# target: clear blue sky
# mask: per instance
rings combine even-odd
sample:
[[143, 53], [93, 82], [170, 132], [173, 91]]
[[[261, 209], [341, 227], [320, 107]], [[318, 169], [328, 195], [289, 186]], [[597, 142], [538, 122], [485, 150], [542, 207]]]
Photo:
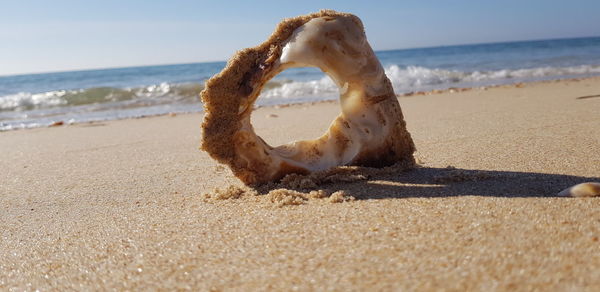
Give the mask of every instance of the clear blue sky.
[[600, 36], [600, 0], [564, 0], [442, 1], [417, 0], [413, 1], [351, 1], [246, 1], [242, 2], [177, 0], [154, 1], [130, 0], [77, 0], [0, 0], [0, 75], [81, 69], [226, 60], [235, 50], [259, 44], [269, 35], [281, 19], [327, 8], [354, 13], [363, 19], [370, 42], [375, 50], [517, 40], [594, 36]]

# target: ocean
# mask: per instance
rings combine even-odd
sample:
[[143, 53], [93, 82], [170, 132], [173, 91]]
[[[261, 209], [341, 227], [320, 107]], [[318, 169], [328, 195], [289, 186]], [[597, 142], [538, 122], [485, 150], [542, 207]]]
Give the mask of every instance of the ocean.
[[[203, 107], [198, 97], [205, 81], [224, 67], [226, 62], [199, 63], [78, 71], [8, 76], [0, 76], [0, 131], [47, 126], [57, 122], [72, 123], [109, 120], [175, 113], [200, 112]], [[376, 52], [397, 94], [455, 87], [475, 87], [544, 80], [600, 76], [600, 37], [583, 38], [527, 41], [393, 50]], [[329, 78], [316, 68], [297, 68], [284, 71], [266, 85], [256, 105], [275, 105], [337, 99], [338, 89]]]

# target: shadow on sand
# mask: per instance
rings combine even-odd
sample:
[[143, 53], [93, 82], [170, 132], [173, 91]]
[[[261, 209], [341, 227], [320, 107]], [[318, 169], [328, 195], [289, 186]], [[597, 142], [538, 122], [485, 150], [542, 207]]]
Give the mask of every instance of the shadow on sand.
[[584, 177], [567, 175], [524, 172], [474, 170], [451, 168], [442, 168], [420, 167], [407, 171], [374, 176], [366, 180], [349, 183], [336, 183], [322, 186], [328, 189], [341, 189], [349, 191], [356, 199], [413, 198], [420, 197], [443, 197], [466, 196], [505, 197], [558, 197], [557, 194], [564, 189], [581, 182], [600, 181], [600, 177]]
[[600, 94], [596, 95], [581, 96], [576, 98], [577, 99], [585, 99], [592, 98], [596, 98], [600, 97]]

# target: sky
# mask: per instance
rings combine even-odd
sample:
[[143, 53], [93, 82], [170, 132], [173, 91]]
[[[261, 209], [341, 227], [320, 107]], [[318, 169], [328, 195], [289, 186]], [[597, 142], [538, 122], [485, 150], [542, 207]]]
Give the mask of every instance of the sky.
[[505, 0], [501, 1], [483, 0], [430, 1], [426, 0], [404, 1], [343, 0], [337, 1], [233, 1], [167, 0], [163, 1], [141, 0], [16, 0], [12, 1], [0, 0], [0, 75], [148, 65], [188, 63], [227, 60], [236, 50], [257, 45], [264, 41], [281, 19], [326, 9], [333, 9], [355, 14], [363, 20], [369, 41], [374, 50], [381, 50], [520, 40], [600, 36], [600, 0]]

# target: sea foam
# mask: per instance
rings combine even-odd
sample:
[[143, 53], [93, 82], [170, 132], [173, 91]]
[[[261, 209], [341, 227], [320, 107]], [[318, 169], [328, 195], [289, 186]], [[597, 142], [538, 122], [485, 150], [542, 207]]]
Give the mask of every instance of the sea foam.
[[402, 68], [396, 65], [392, 65], [386, 68], [386, 75], [390, 78], [395, 90], [399, 93], [424, 89], [441, 89], [450, 87], [465, 86], [477, 86], [503, 84], [518, 82], [571, 77], [579, 76], [594, 75], [600, 73], [600, 66], [585, 65], [570, 67], [548, 67], [512, 70], [482, 71], [464, 72], [453, 70], [433, 69], [417, 66], [410, 66]]
[[[8, 95], [0, 96], [0, 111], [20, 111], [78, 105], [125, 102], [128, 106], [143, 99], [145, 104], [183, 101], [188, 102], [199, 102], [199, 95], [204, 86], [200, 83], [162, 83], [132, 88], [97, 87], [84, 89], [68, 90], [59, 90], [37, 93], [22, 92]], [[397, 65], [386, 66], [385, 71], [397, 93], [403, 93], [412, 91], [464, 86], [468, 87], [501, 84], [559, 78], [594, 75], [600, 74], [600, 66], [587, 65], [568, 67], [546, 67], [511, 70], [483, 71], [464, 72], [455, 70], [447, 70], [417, 66], [401, 67]], [[322, 100], [336, 98], [338, 94], [338, 88], [330, 78], [322, 74], [318, 79], [305, 81], [275, 80], [268, 82], [260, 96], [258, 104], [286, 103], [291, 100], [295, 102]]]
[[[56, 90], [36, 93], [22, 92], [0, 96], [0, 130], [36, 127], [48, 125], [57, 120], [76, 122], [99, 120], [107, 120], [177, 112], [190, 112], [202, 110], [199, 96], [204, 86], [201, 82], [168, 83], [162, 82], [145, 86], [124, 88], [114, 87], [98, 87], [67, 90]], [[592, 76], [600, 74], [600, 65], [585, 65], [565, 67], [546, 67], [481, 71], [470, 71], [448, 70], [418, 66], [387, 65], [384, 71], [391, 81], [395, 91], [399, 94], [408, 92], [456, 87], [474, 87], [530, 81]], [[309, 80], [292, 80], [279, 77], [267, 83], [257, 101], [257, 105], [274, 105], [337, 99], [339, 90], [332, 80], [324, 74], [316, 72]]]
[[[600, 66], [585, 65], [570, 67], [548, 67], [512, 70], [482, 71], [465, 72], [454, 70], [433, 69], [419, 66], [413, 66], [401, 67], [397, 65], [391, 65], [385, 68], [385, 72], [397, 93], [404, 93], [412, 91], [436, 89], [443, 89], [451, 87], [469, 87], [512, 83], [517, 82], [530, 81], [591, 75], [600, 74]], [[279, 86], [264, 90], [260, 97], [270, 99], [292, 99], [305, 98], [307, 102], [318, 98], [329, 99], [338, 95], [338, 88], [329, 77], [325, 76], [317, 80], [305, 81], [296, 81], [284, 83]]]

